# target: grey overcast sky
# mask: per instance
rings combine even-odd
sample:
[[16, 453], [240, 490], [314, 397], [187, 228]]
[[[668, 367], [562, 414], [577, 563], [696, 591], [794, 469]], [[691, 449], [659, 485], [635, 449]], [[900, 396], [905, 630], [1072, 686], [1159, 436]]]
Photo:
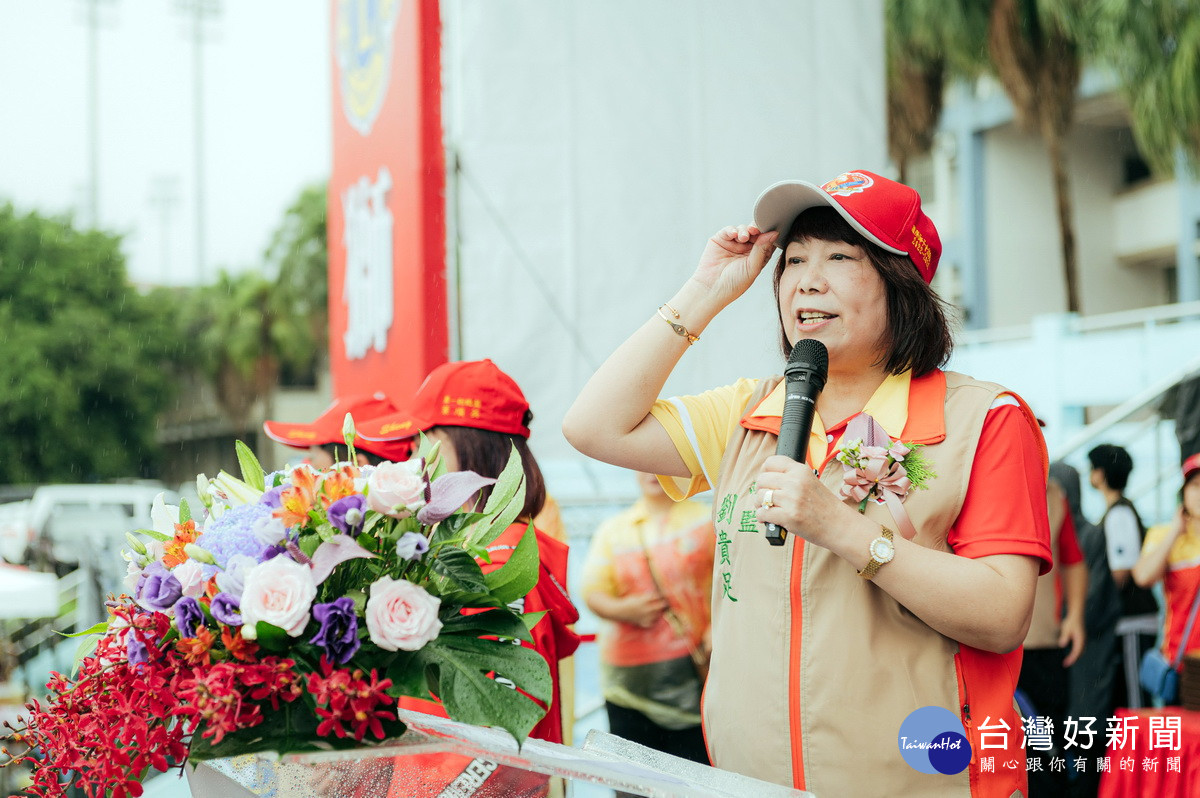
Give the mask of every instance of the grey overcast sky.
[[[206, 267], [204, 275], [197, 269], [195, 166], [195, 91], [191, 23], [186, 8], [198, 0], [98, 0], [99, 226], [123, 234], [131, 276], [137, 282], [177, 284], [212, 281], [219, 267], [237, 271], [256, 265], [283, 213], [304, 186], [328, 178], [330, 159], [329, 0], [199, 0], [216, 8], [204, 24], [203, 118]], [[89, 0], [0, 0], [0, 203], [12, 202], [19, 212], [73, 213], [80, 222], [88, 220], [89, 151]]]

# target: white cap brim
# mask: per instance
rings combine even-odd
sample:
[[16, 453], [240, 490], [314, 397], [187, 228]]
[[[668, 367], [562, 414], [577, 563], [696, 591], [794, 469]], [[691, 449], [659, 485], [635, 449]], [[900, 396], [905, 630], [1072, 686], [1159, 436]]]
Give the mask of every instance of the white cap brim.
[[[762, 192], [755, 203], [753, 217], [755, 225], [761, 232], [778, 231], [781, 237], [786, 235], [795, 219], [805, 210], [813, 207], [830, 206], [852, 227], [870, 241], [887, 251], [900, 255], [909, 255], [906, 251], [885, 243], [869, 231], [827, 193], [816, 185], [801, 180], [789, 180], [775, 183]], [[783, 246], [782, 242], [778, 241], [776, 246]]]

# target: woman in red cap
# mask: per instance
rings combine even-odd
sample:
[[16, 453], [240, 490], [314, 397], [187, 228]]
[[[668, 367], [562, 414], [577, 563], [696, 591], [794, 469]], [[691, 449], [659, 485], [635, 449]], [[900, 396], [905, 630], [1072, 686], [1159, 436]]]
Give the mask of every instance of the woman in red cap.
[[[435, 368], [424, 380], [406, 411], [364, 421], [357, 428], [360, 436], [370, 441], [402, 441], [423, 433], [441, 443], [441, 454], [449, 471], [469, 470], [485, 477], [498, 478], [514, 447], [521, 457], [525, 479], [525, 503], [516, 521], [488, 547], [490, 562], [481, 564], [486, 573], [502, 566], [529, 526], [540, 513], [547, 499], [543, 475], [528, 445], [532, 412], [518, 384], [488, 359], [478, 361], [452, 362]], [[563, 736], [558, 662], [572, 654], [580, 641], [570, 626], [578, 620], [578, 613], [567, 592], [567, 546], [535, 527], [542, 573], [534, 590], [525, 599], [524, 612], [548, 612], [532, 630], [534, 648], [547, 660], [553, 681], [553, 700], [545, 716], [531, 732], [532, 737], [561, 743]], [[445, 715], [440, 706], [427, 701], [406, 706]], [[486, 486], [476, 499], [481, 505], [487, 501], [491, 488]]]
[[1172, 522], [1153, 527], [1147, 531], [1139, 559], [1132, 571], [1132, 577], [1139, 586], [1147, 588], [1162, 580], [1166, 611], [1162, 650], [1163, 656], [1178, 668], [1182, 668], [1182, 656], [1191, 653], [1200, 653], [1200, 618], [1192, 619], [1189, 630], [1189, 618], [1194, 614], [1193, 605], [1200, 605], [1200, 453], [1187, 457], [1182, 466], [1183, 486], [1181, 492], [1181, 503]]
[[[565, 418], [564, 434], [582, 453], [620, 466], [659, 474], [676, 499], [712, 488], [717, 545], [713, 587], [713, 653], [702, 713], [709, 754], [715, 766], [825, 795], [932, 795], [1011, 796], [1026, 791], [1022, 726], [1012, 700], [1038, 574], [1050, 568], [1045, 448], [1036, 420], [1023, 401], [1002, 387], [941, 370], [953, 347], [943, 303], [929, 286], [940, 254], [940, 239], [913, 189], [863, 170], [843, 174], [822, 186], [791, 180], [767, 188], [755, 205], [756, 224], [725, 228], [710, 238], [692, 277], [601, 365]], [[828, 379], [817, 399], [805, 465], [775, 454], [786, 392], [780, 378], [745, 379], [697, 396], [659, 399], [666, 378], [716, 315], [748, 289], [778, 248], [783, 252], [772, 274], [785, 354], [800, 341], [819, 341], [827, 351]], [[782, 546], [767, 545], [767, 521], [790, 531]], [[799, 351], [822, 350], [809, 342]]]

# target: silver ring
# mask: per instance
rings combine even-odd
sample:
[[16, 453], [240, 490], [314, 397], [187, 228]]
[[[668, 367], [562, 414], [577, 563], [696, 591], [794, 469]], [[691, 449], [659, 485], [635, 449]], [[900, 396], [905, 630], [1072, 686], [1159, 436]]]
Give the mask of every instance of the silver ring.
[[770, 508], [776, 506], [773, 502], [773, 489], [764, 489], [762, 493], [762, 502], [761, 506], [765, 508]]

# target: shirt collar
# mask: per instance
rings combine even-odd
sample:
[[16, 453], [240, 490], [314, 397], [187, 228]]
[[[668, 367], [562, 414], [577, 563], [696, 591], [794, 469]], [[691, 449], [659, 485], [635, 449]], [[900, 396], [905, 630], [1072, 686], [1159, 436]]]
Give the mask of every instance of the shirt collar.
[[[935, 443], [945, 438], [944, 406], [946, 383], [944, 371], [936, 370], [922, 377], [914, 378], [910, 371], [888, 376], [875, 391], [862, 410], [877, 421], [892, 439], [901, 439], [909, 443]], [[784, 402], [786, 384], [782, 380], [768, 396], [741, 419], [741, 425], [748, 429], [778, 433]], [[821, 462], [825, 457], [818, 459], [815, 455], [826, 450], [827, 435], [842, 429], [850, 419], [839, 419], [833, 427], [827, 429], [819, 414], [814, 414], [813, 426], [810, 436], [810, 461]]]

